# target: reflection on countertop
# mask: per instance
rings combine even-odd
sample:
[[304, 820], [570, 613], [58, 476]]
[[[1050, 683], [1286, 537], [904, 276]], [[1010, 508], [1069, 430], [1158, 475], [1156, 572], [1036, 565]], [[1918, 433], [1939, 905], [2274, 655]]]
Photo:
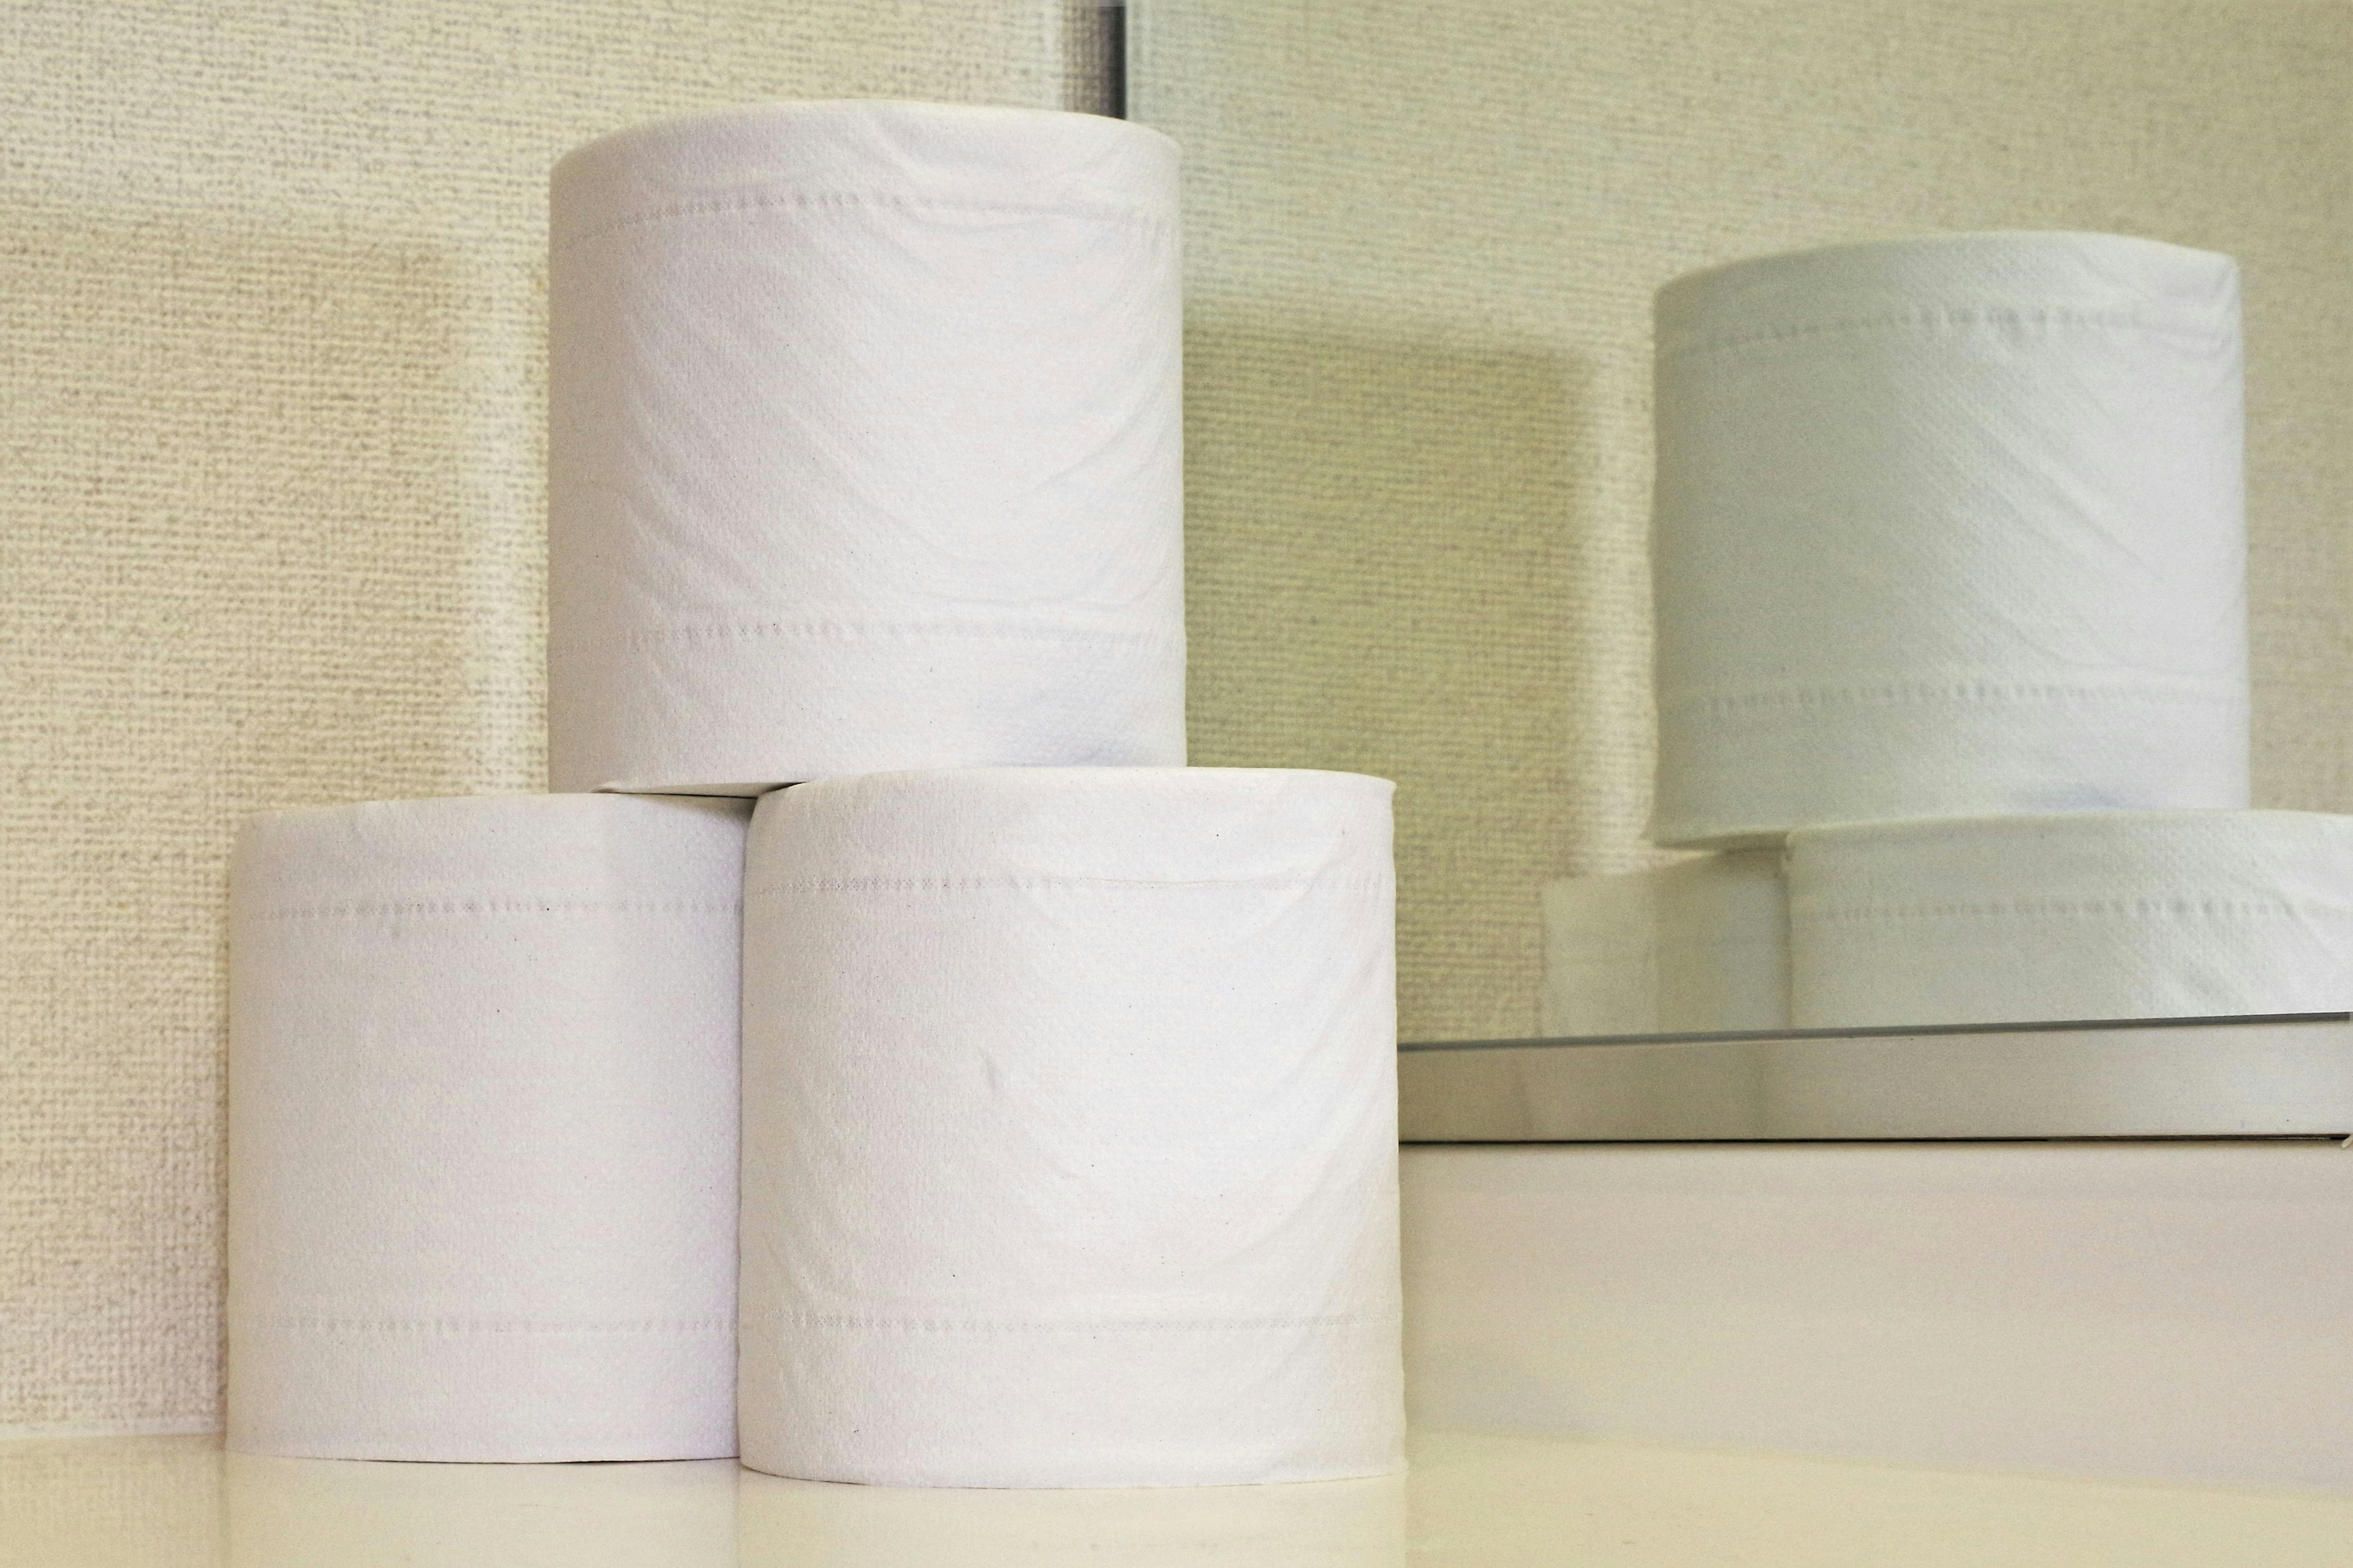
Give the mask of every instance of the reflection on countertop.
[[915, 1491], [789, 1481], [746, 1472], [731, 1463], [463, 1466], [291, 1460], [223, 1454], [212, 1436], [0, 1442], [0, 1564], [9, 1568], [807, 1568], [1057, 1567], [1181, 1568], [1425, 1568], [1746, 1563], [1960, 1565], [2106, 1562], [2207, 1568], [2353, 1562], [2353, 1499], [2058, 1479], [1509, 1435], [1418, 1433], [1406, 1477], [1293, 1486], [1115, 1491]]

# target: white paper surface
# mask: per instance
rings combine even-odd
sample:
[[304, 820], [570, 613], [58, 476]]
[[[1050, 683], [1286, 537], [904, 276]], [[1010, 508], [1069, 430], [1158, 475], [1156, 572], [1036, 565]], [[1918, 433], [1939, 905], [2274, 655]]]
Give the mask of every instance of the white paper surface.
[[245, 824], [231, 868], [227, 1426], [232, 1449], [316, 1458], [526, 1461], [705, 1458], [733, 1454], [737, 991], [744, 803], [569, 795], [410, 801], [269, 814]]
[[1800, 831], [1789, 838], [1793, 1019], [1801, 1027], [2116, 1019], [2343, 1010], [2353, 1006], [2353, 818], [2320, 814], [2263, 811], [2101, 814], [1851, 826]]
[[2236, 268], [2228, 258], [2123, 237], [2051, 233], [1968, 236], [1843, 247], [1742, 263], [1676, 280], [1659, 294], [1654, 566], [1660, 742], [1654, 837], [1670, 844], [1764, 842], [1794, 826], [1835, 822], [2113, 808], [2239, 808], [2248, 804], [2240, 321]]
[[1181, 764], [1184, 760], [1180, 317], [1175, 144], [1149, 129], [1092, 115], [880, 102], [773, 105], [660, 122], [589, 143], [559, 163], [551, 186], [549, 747], [555, 787], [737, 792], [819, 776], [953, 765]]
[[957, 770], [821, 781], [763, 798], [753, 829], [746, 894], [742, 1436], [745, 1464], [781, 1475], [895, 1486], [1135, 1486], [1300, 1480], [1387, 1472], [1402, 1463], [1396, 1194], [1394, 926], [1388, 783], [1358, 775], [1271, 770]]
[[1711, 854], [1638, 872], [1556, 880], [1542, 889], [1546, 940], [1541, 1027], [1548, 1037], [1778, 1029], [1788, 1026], [1788, 917], [1779, 849]]

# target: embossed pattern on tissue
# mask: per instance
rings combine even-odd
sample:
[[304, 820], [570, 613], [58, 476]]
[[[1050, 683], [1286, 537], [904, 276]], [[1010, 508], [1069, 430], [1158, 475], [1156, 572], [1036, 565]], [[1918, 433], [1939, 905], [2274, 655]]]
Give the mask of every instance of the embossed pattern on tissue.
[[409, 1320], [385, 1320], [279, 1314], [239, 1313], [231, 1321], [263, 1329], [324, 1333], [404, 1333], [443, 1337], [477, 1334], [622, 1334], [733, 1332], [736, 1325], [732, 1318], [625, 1321], [607, 1322], [566, 1322], [527, 1320], [448, 1318]]
[[1919, 701], [1994, 702], [2015, 701], [2111, 703], [2124, 701], [2208, 707], [2232, 706], [2242, 700], [2232, 692], [2188, 687], [2159, 690], [2139, 683], [2105, 686], [1979, 681], [1947, 684], [1904, 683], [1839, 688], [1815, 687], [1736, 693], [1661, 695], [1660, 710], [1722, 712], [1748, 709], [1815, 707], [1854, 702], [1899, 703]]
[[487, 899], [286, 906], [258, 911], [252, 918], [269, 920], [360, 919], [409, 916], [500, 914], [642, 913], [672, 914], [738, 912], [742, 905], [736, 900], [586, 900]]
[[748, 899], [764, 899], [805, 892], [1048, 890], [1101, 887], [1170, 889], [1243, 889], [1282, 891], [1327, 890], [1343, 891], [1383, 891], [1392, 887], [1393, 876], [1367, 871], [1343, 877], [1201, 879], [1186, 879], [1081, 877], [841, 878], [789, 879], [746, 890]]
[[1169, 227], [1174, 220], [1171, 216], [1116, 206], [1073, 204], [1049, 205], [976, 202], [913, 196], [889, 193], [781, 193], [684, 204], [637, 213], [553, 240], [550, 253], [556, 256], [586, 243], [630, 229], [687, 218], [767, 210], [807, 211], [871, 208], [913, 212], [940, 211], [1021, 217], [1061, 217], [1126, 224], [1153, 232]]
[[2147, 318], [2134, 313], [1994, 307], [1956, 307], [1945, 309], [1926, 309], [1760, 330], [1752, 332], [1685, 342], [1662, 342], [1657, 356], [1662, 363], [1749, 346], [1860, 331], [1981, 325], [2084, 328], [2134, 331], [2174, 335], [2223, 344], [2236, 340], [2234, 331]]
[[1995, 900], [1972, 902], [1815, 904], [1805, 900], [1810, 918], [1824, 922], [1876, 922], [1881, 921], [2030, 916], [2105, 917], [2300, 918], [2323, 910], [2290, 901], [2145, 898]]
[[1399, 1309], [1393, 1307], [1362, 1311], [1294, 1317], [1178, 1320], [1149, 1319], [1081, 1320], [1063, 1321], [930, 1318], [902, 1319], [792, 1311], [770, 1313], [744, 1321], [744, 1331], [780, 1327], [830, 1329], [889, 1330], [908, 1332], [964, 1333], [1158, 1332], [1276, 1331], [1384, 1325], [1398, 1318]]
[[644, 629], [631, 632], [620, 640], [625, 647], [645, 647], [669, 643], [689, 643], [791, 637], [948, 637], [1147, 647], [1179, 647], [1184, 641], [1182, 631], [1171, 632], [1011, 625], [989, 626], [952, 623], [921, 623], [881, 626], [828, 622], [796, 624], [778, 621]]

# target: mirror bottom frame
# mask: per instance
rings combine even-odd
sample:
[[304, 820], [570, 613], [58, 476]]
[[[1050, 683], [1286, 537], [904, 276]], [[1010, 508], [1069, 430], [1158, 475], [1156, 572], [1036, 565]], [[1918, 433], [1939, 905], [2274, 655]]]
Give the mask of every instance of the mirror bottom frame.
[[1432, 1042], [1399, 1047], [1400, 1136], [1405, 1142], [1883, 1141], [2118, 1138], [2346, 1137], [2353, 1134], [2353, 1013], [1543, 1040]]

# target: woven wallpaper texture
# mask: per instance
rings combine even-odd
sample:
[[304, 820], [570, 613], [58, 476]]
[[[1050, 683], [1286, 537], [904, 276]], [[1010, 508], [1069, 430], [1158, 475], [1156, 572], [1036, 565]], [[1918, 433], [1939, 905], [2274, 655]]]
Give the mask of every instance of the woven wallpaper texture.
[[579, 140], [654, 115], [776, 97], [867, 95], [1058, 106], [1065, 79], [1060, 0], [942, 5], [913, 0], [470, 0], [35, 4], [0, 7], [0, 1432], [204, 1428], [216, 1419], [224, 863], [234, 821], [277, 805], [541, 788], [544, 178], [553, 159]]
[[2257, 804], [2353, 809], [2353, 4], [2266, 1], [1677, 0], [1568, 4], [1487, 0], [1142, 0], [1130, 110], [1187, 149], [1189, 574], [1194, 761], [1356, 768], [1398, 780], [1401, 1025], [1408, 1039], [1535, 1033], [1540, 881], [1644, 864], [1653, 721], [1648, 683], [1649, 296], [1677, 272], [1747, 255], [1847, 240], [1999, 226], [2112, 229], [2231, 252], [2242, 261], [2247, 314]]

